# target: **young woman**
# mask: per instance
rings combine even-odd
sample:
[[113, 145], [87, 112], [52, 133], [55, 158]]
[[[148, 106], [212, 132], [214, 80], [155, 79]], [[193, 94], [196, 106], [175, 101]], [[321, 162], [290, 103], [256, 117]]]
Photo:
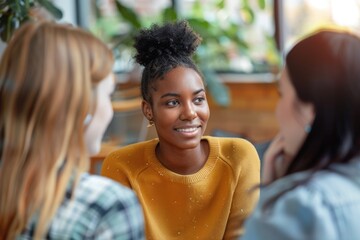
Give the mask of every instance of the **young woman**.
[[321, 30], [307, 37], [296, 44], [289, 52], [286, 57], [286, 64], [279, 82], [279, 89], [281, 97], [276, 112], [280, 128], [280, 132], [274, 140], [265, 155], [264, 162], [264, 187], [261, 191], [260, 201], [254, 213], [245, 224], [245, 239], [360, 239], [360, 232], [358, 216], [360, 215], [360, 104], [360, 69], [358, 65], [360, 58], [360, 38], [354, 35], [340, 30]]
[[102, 136], [113, 115], [110, 96], [114, 88], [112, 73], [113, 58], [111, 52], [102, 42], [83, 30], [48, 22], [27, 23], [18, 30], [10, 41], [3, 55], [0, 68], [0, 239], [123, 239], [142, 239], [144, 234], [142, 210], [135, 195], [131, 190], [105, 178], [86, 174], [89, 162], [88, 153], [93, 154], [99, 151]]
[[141, 85], [143, 100], [142, 109], [150, 124], [156, 127], [158, 138], [124, 147], [109, 155], [103, 163], [102, 174], [130, 187], [137, 192], [144, 209], [146, 226], [146, 239], [230, 239], [241, 235], [243, 222], [252, 210], [258, 198], [258, 192], [251, 192], [252, 187], [260, 183], [259, 168], [259, 158], [253, 145], [243, 139], [206, 137], [203, 136], [210, 114], [206, 96], [204, 81], [199, 71], [190, 58], [200, 42], [200, 37], [184, 22], [177, 22], [149, 28], [140, 32], [135, 41], [135, 47], [137, 51], [136, 61], [145, 67], [143, 71]]

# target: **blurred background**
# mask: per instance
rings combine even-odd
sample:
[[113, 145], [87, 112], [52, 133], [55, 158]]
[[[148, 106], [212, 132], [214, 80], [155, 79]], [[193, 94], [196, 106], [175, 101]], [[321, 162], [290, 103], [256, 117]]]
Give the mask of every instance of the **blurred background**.
[[114, 118], [105, 135], [102, 152], [92, 160], [101, 162], [102, 158], [115, 148], [131, 143], [156, 137], [155, 128], [146, 128], [147, 122], [140, 110], [141, 99], [139, 88], [141, 69], [132, 59], [134, 52], [132, 47], [134, 35], [142, 28], [148, 27], [153, 24], [182, 19], [186, 19], [194, 30], [202, 36], [203, 40], [194, 57], [204, 75], [207, 86], [211, 116], [206, 133], [210, 135], [247, 138], [255, 144], [261, 156], [268, 143], [276, 133], [278, 128], [274, 114], [276, 104], [278, 97], [276, 84], [278, 75], [282, 65], [282, 57], [291, 46], [300, 38], [313, 31], [322, 27], [332, 27], [345, 28], [360, 34], [360, 0], [152, 0], [0, 0], [0, 55], [15, 29], [25, 22], [33, 18], [41, 18], [52, 19], [61, 23], [67, 23], [87, 29], [100, 38], [113, 50], [116, 60], [114, 68], [118, 88], [113, 97]]

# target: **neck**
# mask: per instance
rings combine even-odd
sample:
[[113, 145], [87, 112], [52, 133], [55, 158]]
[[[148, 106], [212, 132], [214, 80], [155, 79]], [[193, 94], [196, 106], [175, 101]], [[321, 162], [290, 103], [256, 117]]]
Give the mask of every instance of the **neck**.
[[207, 140], [202, 140], [199, 145], [195, 148], [191, 149], [186, 149], [176, 150], [165, 147], [161, 148], [161, 144], [158, 144], [156, 148], [156, 154], [157, 158], [163, 166], [172, 171], [179, 174], [186, 175], [192, 174], [197, 172], [203, 167], [207, 160], [209, 153], [209, 146]]

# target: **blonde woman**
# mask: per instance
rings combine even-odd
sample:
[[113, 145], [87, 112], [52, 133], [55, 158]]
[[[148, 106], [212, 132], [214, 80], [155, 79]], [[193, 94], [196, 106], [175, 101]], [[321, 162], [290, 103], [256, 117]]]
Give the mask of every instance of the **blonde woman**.
[[0, 227], [0, 239], [28, 238], [73, 239], [143, 239], [143, 225], [142, 210], [134, 193], [130, 190], [108, 179], [85, 173], [89, 165], [88, 155], [98, 152], [103, 134], [113, 115], [110, 98], [114, 85], [111, 72], [113, 61], [112, 53], [102, 42], [83, 30], [48, 22], [28, 23], [17, 31], [7, 46], [0, 65]]

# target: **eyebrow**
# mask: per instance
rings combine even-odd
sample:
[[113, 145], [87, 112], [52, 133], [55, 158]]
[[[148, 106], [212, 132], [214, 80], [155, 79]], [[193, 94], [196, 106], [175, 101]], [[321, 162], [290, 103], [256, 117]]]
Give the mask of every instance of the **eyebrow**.
[[[171, 93], [167, 93], [161, 96], [160, 98], [171, 97], [179, 97], [180, 95], [181, 94], [173, 93], [169, 92]], [[196, 95], [200, 93], [201, 92], [205, 92], [205, 91], [204, 89], [200, 89], [198, 90], [194, 92], [193, 91], [193, 95]]]

